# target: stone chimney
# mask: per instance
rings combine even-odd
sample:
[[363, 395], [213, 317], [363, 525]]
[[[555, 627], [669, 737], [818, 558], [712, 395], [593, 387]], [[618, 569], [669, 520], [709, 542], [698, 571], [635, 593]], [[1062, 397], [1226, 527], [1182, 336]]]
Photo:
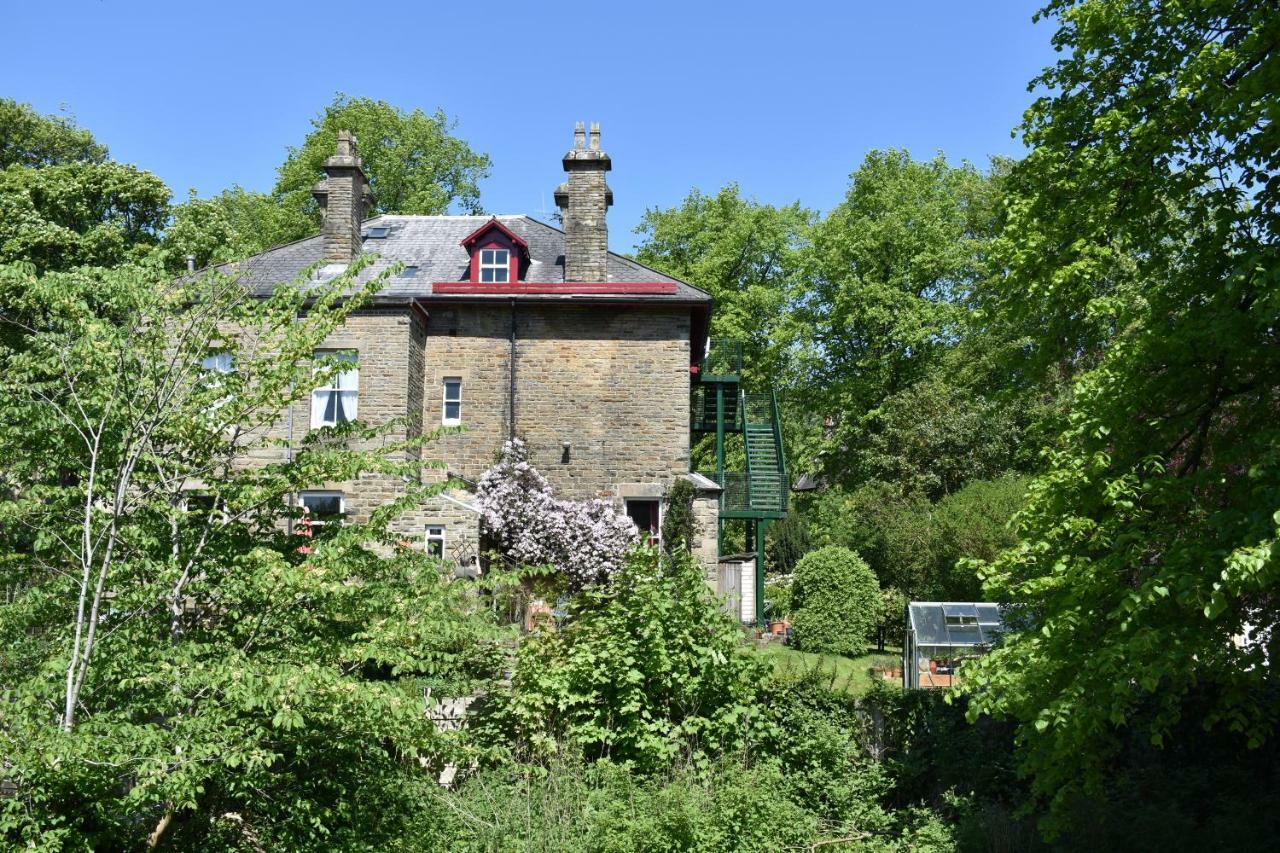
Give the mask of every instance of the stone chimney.
[[338, 134], [335, 154], [327, 159], [324, 166], [327, 177], [315, 185], [312, 192], [323, 209], [323, 258], [330, 263], [349, 263], [362, 252], [361, 227], [367, 211], [374, 201], [356, 149], [356, 138], [350, 131], [340, 130]]
[[563, 157], [563, 165], [569, 179], [555, 191], [555, 202], [562, 212], [565, 235], [565, 280], [575, 282], [607, 282], [607, 263], [608, 249], [606, 213], [613, 200], [612, 193], [606, 184], [605, 173], [611, 169], [610, 156], [600, 149], [600, 131], [598, 123], [591, 123], [589, 144], [581, 121], [575, 126], [574, 147]]

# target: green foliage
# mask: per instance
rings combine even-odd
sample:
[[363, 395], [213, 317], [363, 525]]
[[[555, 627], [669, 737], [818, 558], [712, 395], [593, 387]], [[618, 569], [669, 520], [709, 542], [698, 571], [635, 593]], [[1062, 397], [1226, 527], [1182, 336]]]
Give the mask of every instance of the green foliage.
[[1280, 230], [1280, 131], [1274, 121], [1278, 19], [1273, 9], [1254, 3], [1169, 4], [1086, 0], [1050, 3], [1044, 12], [1062, 20], [1054, 40], [1064, 56], [1038, 80], [1047, 93], [1029, 109], [1023, 128], [1031, 152], [1010, 177], [1009, 224], [996, 250], [1008, 273], [983, 296], [985, 315], [1025, 339], [1010, 374], [1069, 369], [1075, 378], [1070, 416], [1018, 518], [1022, 543], [993, 560], [985, 574], [993, 595], [1024, 603], [1036, 616], [1035, 626], [1014, 634], [968, 673], [974, 712], [1005, 715], [1018, 722], [1021, 763], [1060, 819], [1071, 798], [1102, 790], [1114, 759], [1129, 736], [1168, 745], [1176, 723], [1186, 718], [1244, 749], [1268, 743], [1280, 713], [1273, 665], [1280, 569], [1276, 541], [1280, 525], [1279, 376], [1280, 256], [1275, 237]]
[[789, 341], [793, 336], [790, 313], [802, 282], [800, 255], [816, 215], [796, 203], [785, 207], [766, 206], [743, 196], [733, 183], [712, 196], [693, 189], [678, 208], [648, 210], [636, 231], [642, 236], [636, 259], [706, 289], [717, 300], [711, 328], [712, 337], [743, 342], [744, 376], [747, 381], [769, 381], [785, 369]]
[[698, 532], [698, 525], [693, 513], [693, 502], [697, 495], [697, 491], [691, 481], [682, 477], [676, 479], [668, 491], [661, 533], [664, 551], [682, 550], [686, 552], [691, 552]]
[[652, 776], [639, 776], [609, 761], [591, 765], [559, 760], [546, 769], [518, 765], [485, 772], [464, 782], [456, 794], [447, 794], [456, 818], [444, 832], [424, 833], [430, 840], [423, 848], [456, 851], [684, 851], [762, 851], [806, 843], [819, 837], [816, 817], [788, 795], [786, 779], [774, 765], [751, 767], [727, 759], [704, 768], [681, 765]]
[[359, 153], [375, 197], [375, 208], [370, 214], [385, 213], [437, 215], [447, 213], [453, 206], [470, 213], [480, 212], [479, 181], [489, 174], [489, 156], [475, 152], [461, 139], [451, 134], [456, 124], [442, 110], [430, 115], [418, 108], [408, 113], [384, 101], [338, 95], [313, 122], [313, 129], [298, 148], [290, 148], [287, 160], [281, 165], [273, 194], [287, 209], [308, 214], [314, 220], [309, 232], [319, 225], [319, 210], [310, 193], [315, 183], [324, 177], [323, 163], [334, 153], [338, 130], [350, 130], [356, 135]]
[[169, 190], [158, 177], [134, 167], [109, 161], [105, 162], [74, 162], [37, 168], [14, 165], [0, 172], [0, 262], [29, 261], [41, 269], [59, 270], [81, 265], [108, 266], [142, 259], [156, 243], [168, 216]]
[[863, 419], [861, 439], [852, 447], [845, 462], [847, 474], [855, 482], [879, 481], [894, 484], [905, 494], [921, 494], [934, 501], [957, 491], [970, 481], [991, 478], [1020, 467], [1023, 430], [1016, 403], [992, 399], [946, 380], [935, 373], [886, 398]]
[[803, 516], [793, 511], [782, 519], [770, 523], [766, 530], [766, 564], [772, 572], [782, 574], [792, 573], [797, 562], [815, 546]]
[[922, 496], [901, 494], [897, 486], [873, 481], [848, 494], [835, 488], [821, 495], [808, 510], [815, 528], [823, 532], [818, 542], [845, 546], [864, 556], [883, 586], [896, 588], [914, 600], [979, 600], [983, 594], [977, 572], [964, 558], [988, 559], [1017, 540], [1010, 522], [1021, 507], [1029, 480], [1023, 476], [1009, 475], [992, 481], [975, 481], [934, 504]]
[[71, 163], [103, 163], [107, 156], [107, 148], [96, 141], [88, 130], [77, 127], [72, 116], [41, 115], [29, 105], [9, 98], [0, 98], [0, 171], [13, 165], [32, 168]]
[[[470, 614], [473, 599], [419, 550], [398, 550], [387, 522], [436, 488], [419, 485], [419, 465], [403, 452], [422, 443], [391, 441], [388, 425], [354, 424], [309, 434], [288, 458], [268, 435], [280, 412], [338, 366], [313, 363], [311, 353], [382, 285], [381, 277], [356, 287], [357, 265], [333, 282], [285, 284], [266, 300], [247, 300], [238, 284], [214, 276], [176, 284], [158, 265], [38, 274], [28, 265], [0, 267], [0, 391], [7, 403], [0, 412], [0, 585], [9, 592], [0, 605], [0, 675], [6, 711], [0, 723], [0, 754], [16, 795], [0, 799], [0, 837], [9, 845], [51, 849], [138, 848], [152, 835], [179, 848], [373, 849], [399, 834], [421, 798], [425, 769], [445, 761], [447, 744], [423, 713], [422, 684], [487, 677], [493, 670], [488, 622]], [[317, 483], [352, 479], [373, 472], [405, 482], [404, 495], [363, 524], [333, 525], [318, 539], [290, 535], [288, 496]], [[201, 373], [201, 362], [212, 346], [230, 353], [236, 370], [213, 377]], [[278, 462], [246, 464], [266, 452]]]
[[821, 651], [853, 657], [865, 653], [867, 638], [878, 621], [880, 606], [880, 591], [875, 575], [857, 554], [845, 548], [830, 545], [808, 554], [796, 564], [792, 589], [794, 644], [804, 651]]
[[804, 292], [795, 320], [805, 329], [802, 396], [808, 409], [834, 418], [834, 429], [823, 441], [828, 476], [847, 481], [842, 449], [860, 446], [882, 400], [920, 381], [962, 331], [962, 304], [981, 277], [985, 245], [997, 226], [992, 200], [997, 186], [991, 178], [968, 164], [953, 168], [940, 156], [929, 162], [913, 161], [905, 151], [872, 151], [852, 175], [846, 199], [813, 229], [806, 267], [811, 283]]
[[166, 253], [166, 265], [175, 272], [185, 269], [187, 255], [193, 256], [198, 269], [248, 256], [314, 231], [314, 220], [301, 210], [281, 204], [270, 195], [251, 191], [235, 186], [209, 199], [198, 199], [192, 190], [187, 202], [173, 207], [171, 221], [165, 230], [161, 244]]
[[739, 630], [715, 604], [700, 566], [683, 550], [661, 556], [651, 549], [635, 548], [629, 553], [621, 572], [606, 585], [585, 590], [571, 603], [569, 618], [561, 631], [533, 635], [522, 642], [510, 694], [494, 696], [493, 706], [476, 721], [475, 730], [489, 746], [509, 749], [519, 757], [541, 759], [555, 753], [561, 740], [579, 744], [590, 759], [607, 758], [650, 773], [684, 760], [700, 761], [746, 748], [764, 724], [755, 697], [766, 666], [742, 647]]

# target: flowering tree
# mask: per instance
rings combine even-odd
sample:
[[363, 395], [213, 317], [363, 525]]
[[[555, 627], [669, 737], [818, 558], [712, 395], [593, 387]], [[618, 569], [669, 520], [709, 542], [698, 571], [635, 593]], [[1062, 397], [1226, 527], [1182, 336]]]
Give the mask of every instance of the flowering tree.
[[526, 445], [519, 438], [504, 443], [499, 461], [481, 476], [478, 485], [478, 496], [483, 530], [504, 557], [524, 565], [548, 565], [564, 576], [575, 589], [605, 580], [620, 569], [625, 551], [636, 542], [636, 531], [630, 519], [617, 513], [611, 503], [602, 500], [574, 501], [554, 498], [550, 484], [528, 460]]

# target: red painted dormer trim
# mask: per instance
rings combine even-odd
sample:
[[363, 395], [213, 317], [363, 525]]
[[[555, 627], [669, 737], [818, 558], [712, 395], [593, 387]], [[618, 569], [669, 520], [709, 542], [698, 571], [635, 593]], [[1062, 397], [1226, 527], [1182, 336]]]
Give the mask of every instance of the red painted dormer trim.
[[508, 251], [508, 282], [491, 283], [500, 286], [509, 286], [519, 281], [522, 267], [526, 269], [529, 256], [527, 243], [520, 237], [493, 217], [487, 222], [462, 240], [460, 244], [470, 252], [469, 280], [473, 283], [480, 283], [481, 251], [488, 249], [501, 249]]
[[519, 248], [526, 257], [528, 253], [528, 244], [520, 236], [504, 225], [495, 217], [493, 217], [462, 240], [461, 245], [470, 251], [479, 240], [491, 231], [496, 230], [506, 237], [514, 246]]
[[649, 295], [673, 295], [677, 293], [677, 285], [672, 282], [537, 282], [483, 283], [472, 281], [433, 282], [432, 294], [445, 295]]

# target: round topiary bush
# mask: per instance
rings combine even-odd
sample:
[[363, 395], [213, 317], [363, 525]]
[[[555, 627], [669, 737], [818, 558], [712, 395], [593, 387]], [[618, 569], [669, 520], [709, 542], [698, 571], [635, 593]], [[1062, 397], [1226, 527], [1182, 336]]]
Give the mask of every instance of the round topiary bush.
[[868, 637], [876, 626], [881, 608], [881, 596], [876, 576], [856, 552], [843, 547], [829, 546], [807, 554], [796, 564], [791, 596], [793, 644], [803, 651], [832, 653], [852, 657], [866, 653]]

